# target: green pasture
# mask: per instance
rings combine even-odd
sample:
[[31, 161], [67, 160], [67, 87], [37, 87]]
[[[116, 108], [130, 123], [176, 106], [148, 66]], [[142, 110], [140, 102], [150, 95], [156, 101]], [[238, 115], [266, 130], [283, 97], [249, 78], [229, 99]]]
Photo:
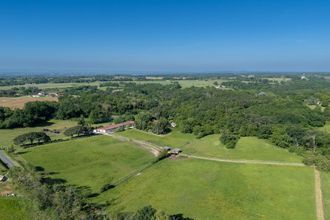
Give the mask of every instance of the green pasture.
[[321, 175], [321, 182], [323, 198], [324, 208], [325, 214], [325, 218], [326, 220], [330, 220], [330, 172], [322, 172]]
[[21, 156], [30, 164], [34, 166], [40, 166], [47, 172], [53, 173], [51, 177], [65, 180], [70, 184], [89, 187], [95, 192], [99, 191], [102, 186], [108, 183], [112, 183], [120, 178], [129, 174], [133, 171], [151, 162], [154, 158], [152, 154], [147, 151], [136, 146], [128, 142], [120, 142], [108, 136], [95, 136], [93, 137], [83, 138], [67, 141], [34, 147], [22, 152]]
[[179, 159], [173, 160], [169, 159], [156, 164], [128, 182], [102, 194], [96, 198], [96, 202], [112, 201], [114, 203], [108, 208], [111, 213], [127, 211], [135, 211], [143, 206], [150, 205], [169, 214], [176, 214], [180, 213], [195, 219], [270, 219], [277, 220], [288, 219], [310, 220], [316, 218], [315, 206], [313, 169], [308, 167], [285, 167], [262, 165], [252, 165], [221, 163], [210, 161], [205, 161], [190, 159]]
[[30, 127], [25, 128], [5, 129], [0, 129], [0, 146], [8, 146], [13, 144], [13, 139], [19, 135], [30, 132], [43, 131], [43, 129], [59, 130], [61, 132], [60, 134], [56, 134], [52, 132], [46, 132], [53, 140], [56, 139], [66, 138], [63, 133], [64, 130], [77, 124], [78, 123], [73, 121], [67, 120], [51, 120], [48, 124], [44, 126]]
[[0, 219], [7, 220], [27, 220], [34, 219], [34, 217], [29, 208], [28, 202], [21, 198], [13, 197], [0, 197]]
[[221, 158], [234, 159], [261, 160], [281, 161], [292, 162], [301, 162], [302, 158], [296, 155], [276, 146], [265, 140], [259, 139], [255, 137], [244, 137], [239, 140], [235, 149], [227, 149], [219, 140], [220, 135], [210, 135], [200, 139], [196, 139], [192, 134], [184, 134], [176, 130], [175, 130], [169, 134], [162, 136], [156, 135], [135, 129], [131, 129], [118, 134], [120, 135], [135, 139], [143, 140], [163, 146], [167, 145], [169, 146], [181, 148], [184, 153], [202, 156], [217, 157]]

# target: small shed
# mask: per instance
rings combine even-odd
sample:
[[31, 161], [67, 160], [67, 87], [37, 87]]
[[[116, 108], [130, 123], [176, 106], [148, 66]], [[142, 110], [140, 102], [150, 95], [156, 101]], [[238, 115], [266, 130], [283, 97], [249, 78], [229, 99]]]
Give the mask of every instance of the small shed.
[[163, 149], [166, 151], [170, 151], [172, 148], [168, 146], [164, 146]]
[[176, 155], [177, 155], [182, 152], [182, 150], [178, 148], [175, 148], [171, 150], [170, 153]]

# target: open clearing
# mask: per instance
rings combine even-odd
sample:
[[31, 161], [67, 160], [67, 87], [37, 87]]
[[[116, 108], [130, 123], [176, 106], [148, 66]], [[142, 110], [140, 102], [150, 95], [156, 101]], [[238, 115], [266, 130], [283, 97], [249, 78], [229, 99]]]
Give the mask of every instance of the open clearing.
[[133, 171], [151, 162], [155, 158], [149, 152], [138, 147], [129, 142], [120, 142], [108, 136], [93, 136], [95, 137], [81, 138], [75, 140], [45, 145], [28, 149], [22, 156], [24, 159], [34, 166], [41, 166], [48, 172], [54, 172], [51, 178], [57, 178], [66, 180], [70, 184], [75, 184], [79, 186], [86, 186], [91, 188], [94, 192], [98, 192], [103, 185], [109, 183], [113, 183], [120, 178], [129, 174]]
[[296, 155], [278, 147], [264, 140], [253, 137], [244, 137], [240, 139], [235, 149], [227, 149], [219, 140], [220, 135], [210, 135], [200, 139], [196, 139], [192, 134], [184, 134], [176, 130], [169, 134], [164, 136], [154, 135], [146, 132], [142, 132], [136, 129], [131, 129], [117, 134], [130, 138], [135, 138], [164, 146], [167, 145], [180, 148], [185, 152], [183, 153], [201, 156], [207, 156], [231, 159], [260, 160], [280, 161], [291, 162], [301, 162], [302, 158]]
[[316, 218], [314, 189], [314, 176], [313, 169], [309, 167], [279, 167], [264, 165], [254, 165], [234, 164], [188, 159], [180, 159], [176, 160], [168, 160], [158, 163], [130, 181], [100, 195], [95, 201], [114, 201], [114, 205], [108, 208], [112, 211], [133, 211], [150, 204], [156, 208], [172, 214], [182, 213], [186, 216], [198, 219], [289, 219], [309, 220]]
[[26, 133], [31, 132], [43, 131], [43, 129], [57, 130], [61, 132], [60, 134], [56, 134], [52, 132], [46, 132], [53, 140], [58, 139], [67, 138], [63, 133], [64, 130], [77, 124], [78, 123], [73, 121], [67, 120], [50, 120], [48, 125], [44, 126], [34, 127], [23, 128], [7, 129], [0, 129], [0, 146], [9, 146], [13, 144], [13, 139], [19, 135]]
[[323, 172], [321, 173], [322, 189], [323, 201], [325, 218], [326, 220], [330, 220], [330, 173], [328, 172]]
[[56, 97], [52, 97], [48, 96], [44, 97], [38, 97], [24, 96], [22, 97], [0, 97], [0, 106], [5, 107], [7, 107], [13, 109], [17, 108], [22, 109], [27, 102], [44, 101], [58, 101], [58, 98]]
[[319, 130], [330, 133], [330, 122], [329, 121], [325, 124], [326, 125], [320, 128], [319, 129]]

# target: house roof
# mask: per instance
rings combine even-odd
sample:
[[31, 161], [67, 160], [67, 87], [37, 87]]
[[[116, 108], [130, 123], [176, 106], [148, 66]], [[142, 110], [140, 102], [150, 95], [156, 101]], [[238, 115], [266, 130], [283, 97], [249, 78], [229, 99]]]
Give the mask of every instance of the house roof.
[[136, 123], [133, 121], [127, 121], [122, 123], [110, 125], [102, 127], [101, 129], [108, 130], [118, 128], [124, 126], [133, 125]]

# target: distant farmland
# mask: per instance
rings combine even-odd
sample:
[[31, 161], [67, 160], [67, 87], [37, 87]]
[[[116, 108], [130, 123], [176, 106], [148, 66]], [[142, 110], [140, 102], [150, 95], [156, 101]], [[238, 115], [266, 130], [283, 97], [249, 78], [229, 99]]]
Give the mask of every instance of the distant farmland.
[[18, 108], [21, 109], [24, 107], [25, 103], [29, 102], [40, 101], [58, 101], [58, 98], [56, 97], [35, 97], [25, 96], [23, 97], [14, 97], [16, 98], [10, 97], [0, 97], [0, 106], [4, 107], [8, 107], [12, 109]]

